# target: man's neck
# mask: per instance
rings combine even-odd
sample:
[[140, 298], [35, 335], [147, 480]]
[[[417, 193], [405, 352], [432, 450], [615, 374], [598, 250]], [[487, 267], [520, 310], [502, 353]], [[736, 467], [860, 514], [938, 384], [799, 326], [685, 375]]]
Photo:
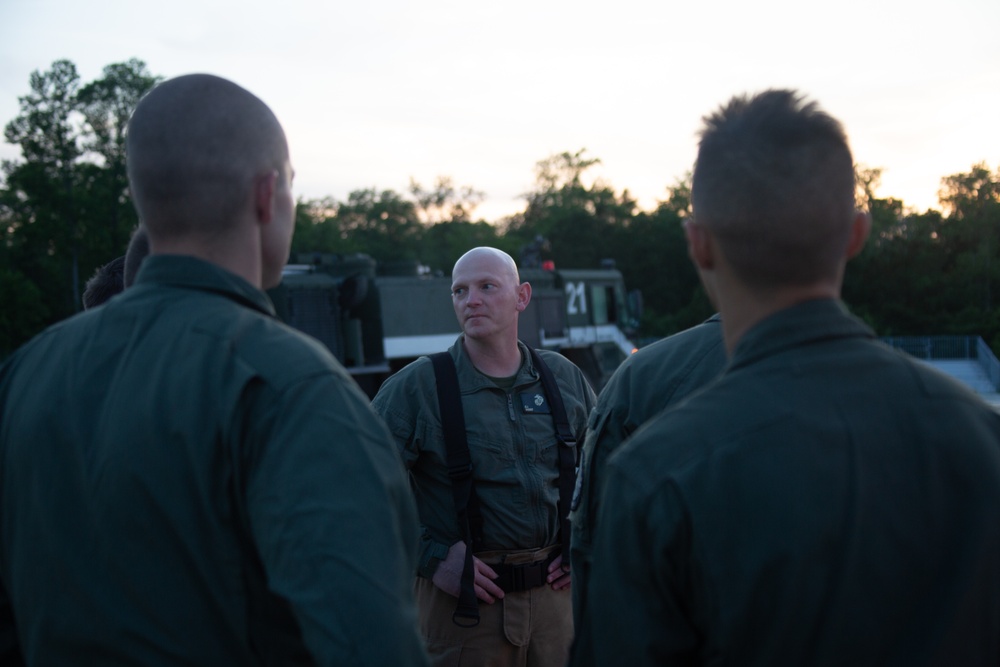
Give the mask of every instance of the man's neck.
[[201, 239], [184, 238], [162, 240], [150, 238], [150, 255], [169, 254], [193, 256], [217, 265], [243, 278], [258, 288], [262, 288], [262, 274], [259, 241], [254, 235], [232, 235], [222, 242], [207, 242]]
[[522, 360], [516, 337], [502, 342], [498, 341], [472, 339], [466, 336], [463, 340], [464, 348], [475, 368], [486, 375], [493, 377], [508, 377], [516, 374], [521, 366]]
[[723, 335], [727, 352], [730, 356], [740, 340], [751, 328], [771, 315], [806, 301], [817, 299], [839, 299], [839, 290], [829, 285], [818, 284], [809, 286], [785, 287], [764, 292], [760, 291], [740, 290], [736, 293], [729, 291], [718, 294], [718, 304], [722, 320]]

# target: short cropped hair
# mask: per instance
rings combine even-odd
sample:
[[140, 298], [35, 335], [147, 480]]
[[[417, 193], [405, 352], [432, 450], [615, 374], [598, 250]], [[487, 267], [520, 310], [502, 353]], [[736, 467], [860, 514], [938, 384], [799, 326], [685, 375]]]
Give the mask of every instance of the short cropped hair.
[[124, 285], [123, 281], [125, 257], [120, 256], [97, 269], [94, 274], [87, 282], [82, 297], [82, 304], [86, 310], [102, 304], [117, 294], [123, 291]]
[[133, 200], [143, 225], [154, 240], [189, 235], [211, 236], [227, 232], [252, 203], [254, 177], [264, 171], [286, 169], [288, 149], [283, 131], [275, 115], [260, 99], [236, 84], [212, 75], [196, 74], [179, 77], [157, 84], [138, 104], [129, 122], [126, 138], [128, 176]]
[[713, 232], [725, 257], [742, 280], [759, 287], [808, 284], [835, 275], [846, 249], [855, 210], [855, 184], [853, 160], [842, 124], [793, 90], [769, 90], [751, 97], [737, 96], [705, 119], [692, 184], [693, 219]]

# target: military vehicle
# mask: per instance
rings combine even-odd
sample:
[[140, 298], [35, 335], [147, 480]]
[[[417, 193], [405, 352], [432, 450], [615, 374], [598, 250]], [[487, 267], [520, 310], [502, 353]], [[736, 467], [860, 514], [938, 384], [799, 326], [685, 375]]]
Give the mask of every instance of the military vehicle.
[[[342, 255], [303, 253], [285, 268], [282, 283], [269, 292], [279, 316], [290, 325], [314, 337], [327, 346], [369, 396], [374, 396], [384, 379], [418, 357], [449, 349], [460, 332], [452, 305], [450, 276], [434, 275], [416, 262], [378, 263], [368, 255]], [[521, 280], [532, 284], [532, 296], [528, 307], [519, 317], [519, 337], [530, 346], [559, 351], [580, 367], [598, 391], [625, 357], [635, 350], [631, 340], [637, 328], [641, 299], [636, 291], [627, 295], [621, 273], [610, 263], [596, 269], [558, 269], [546, 261], [536, 268], [519, 268]]]

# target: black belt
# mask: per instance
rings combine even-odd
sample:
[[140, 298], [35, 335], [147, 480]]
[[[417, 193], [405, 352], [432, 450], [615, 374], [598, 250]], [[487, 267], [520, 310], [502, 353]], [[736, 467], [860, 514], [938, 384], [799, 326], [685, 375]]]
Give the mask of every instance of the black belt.
[[548, 568], [557, 556], [558, 552], [543, 561], [527, 564], [512, 565], [503, 563], [489, 566], [499, 575], [494, 581], [504, 592], [515, 592], [527, 590], [545, 585], [548, 574]]

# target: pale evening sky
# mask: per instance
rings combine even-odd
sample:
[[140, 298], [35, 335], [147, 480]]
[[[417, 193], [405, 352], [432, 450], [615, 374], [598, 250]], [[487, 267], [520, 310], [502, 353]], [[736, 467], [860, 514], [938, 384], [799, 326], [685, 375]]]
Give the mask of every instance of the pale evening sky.
[[[230, 78], [258, 95], [274, 109], [289, 135], [299, 197], [344, 199], [351, 190], [372, 187], [406, 193], [411, 176], [427, 187], [441, 174], [487, 194], [476, 215], [491, 221], [524, 207], [520, 195], [533, 187], [535, 163], [551, 154], [582, 149], [603, 163], [594, 173], [617, 190], [627, 189], [648, 209], [692, 166], [700, 118], [736, 93], [791, 86], [811, 96], [846, 125], [858, 163], [885, 169], [879, 195], [899, 197], [914, 210], [936, 207], [940, 179], [985, 160], [994, 169], [1000, 166], [1000, 1], [956, 0], [946, 4], [900, 0], [844, 0], [835, 4], [790, 0], [690, 2], [555, 0], [422, 0], [240, 2], [108, 0], [93, 4], [67, 0], [0, 0], [0, 124], [15, 118], [32, 70], [47, 70], [57, 58], [74, 61], [84, 83], [97, 79], [106, 65], [137, 57], [161, 77], [203, 71]], [[15, 147], [0, 143], [0, 158], [18, 157]]]

